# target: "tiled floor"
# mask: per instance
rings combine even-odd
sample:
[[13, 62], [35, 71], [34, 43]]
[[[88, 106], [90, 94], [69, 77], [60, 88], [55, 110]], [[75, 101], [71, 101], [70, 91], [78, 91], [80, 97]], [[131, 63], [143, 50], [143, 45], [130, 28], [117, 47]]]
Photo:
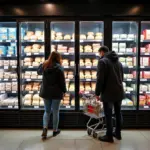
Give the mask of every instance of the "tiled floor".
[[47, 140], [46, 141], [42, 141], [40, 137], [41, 131], [42, 130], [2, 130], [1, 128], [0, 133], [0, 150], [150, 150], [150, 131], [144, 130], [126, 130], [122, 132], [123, 139], [124, 140], [120, 141], [115, 140], [115, 143], [111, 144], [107, 143], [103, 143], [88, 136], [87, 135], [86, 131], [80, 130], [65, 130], [58, 136], [54, 138], [51, 137], [51, 131], [49, 131], [49, 136]]

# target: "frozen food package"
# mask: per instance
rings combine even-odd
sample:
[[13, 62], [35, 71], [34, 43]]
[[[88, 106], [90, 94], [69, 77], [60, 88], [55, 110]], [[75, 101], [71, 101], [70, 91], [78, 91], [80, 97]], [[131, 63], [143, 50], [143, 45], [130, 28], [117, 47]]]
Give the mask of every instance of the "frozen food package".
[[17, 36], [16, 32], [16, 28], [8, 28], [8, 39], [11, 40], [16, 40], [16, 36]]

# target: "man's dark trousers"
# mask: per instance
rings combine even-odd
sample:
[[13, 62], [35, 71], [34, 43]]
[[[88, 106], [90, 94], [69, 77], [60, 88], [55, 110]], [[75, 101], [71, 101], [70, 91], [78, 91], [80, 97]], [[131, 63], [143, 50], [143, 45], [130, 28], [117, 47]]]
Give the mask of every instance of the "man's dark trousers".
[[116, 135], [120, 135], [121, 131], [122, 122], [123, 122], [121, 111], [121, 102], [113, 102], [115, 103], [107, 102], [103, 102], [104, 111], [106, 120], [106, 126], [107, 130], [106, 135], [109, 136], [113, 136], [113, 132], [112, 117], [112, 112], [113, 108], [114, 108], [116, 120], [116, 129], [115, 131]]

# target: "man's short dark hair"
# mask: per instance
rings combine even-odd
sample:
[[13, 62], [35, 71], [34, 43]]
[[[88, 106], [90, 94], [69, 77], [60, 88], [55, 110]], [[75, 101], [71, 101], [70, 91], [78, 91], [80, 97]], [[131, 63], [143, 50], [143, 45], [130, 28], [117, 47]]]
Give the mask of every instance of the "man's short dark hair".
[[106, 46], [102, 46], [99, 48], [99, 52], [103, 51], [105, 53], [109, 52], [109, 48]]

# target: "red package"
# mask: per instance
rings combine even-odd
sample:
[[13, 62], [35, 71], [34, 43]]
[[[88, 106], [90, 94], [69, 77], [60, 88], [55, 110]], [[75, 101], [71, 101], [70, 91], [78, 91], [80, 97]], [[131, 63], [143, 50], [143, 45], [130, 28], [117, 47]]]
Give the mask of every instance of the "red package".
[[140, 106], [144, 106], [146, 103], [146, 97], [141, 95], [140, 94], [139, 100], [139, 104]]
[[148, 71], [144, 71], [143, 74], [143, 78], [146, 79], [150, 79], [150, 72]]
[[136, 53], [136, 47], [133, 47], [133, 52]]
[[143, 31], [144, 39], [146, 40], [150, 39], [150, 30], [146, 29]]
[[140, 50], [141, 53], [145, 53], [145, 47], [141, 47]]

